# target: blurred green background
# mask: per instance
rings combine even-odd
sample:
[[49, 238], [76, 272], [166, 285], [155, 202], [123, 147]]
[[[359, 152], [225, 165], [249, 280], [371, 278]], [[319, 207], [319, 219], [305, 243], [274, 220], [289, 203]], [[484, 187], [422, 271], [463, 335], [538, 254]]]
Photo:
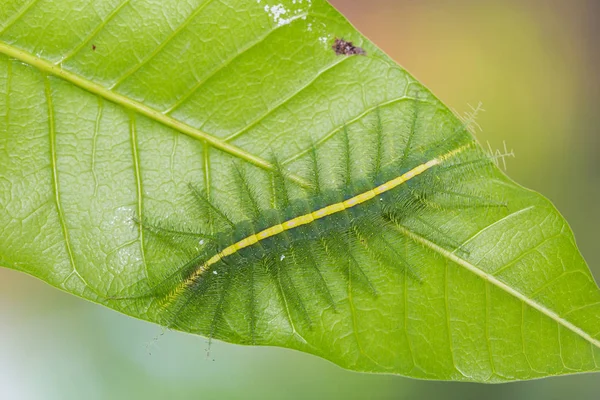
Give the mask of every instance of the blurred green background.
[[[486, 111], [478, 117], [480, 142], [487, 146], [514, 149], [517, 158], [508, 160], [508, 174], [520, 183], [549, 197], [572, 225], [579, 246], [598, 282], [600, 275], [600, 250], [596, 243], [600, 215], [600, 72], [600, 0], [494, 0], [419, 0], [331, 0], [356, 27], [420, 80], [450, 107], [462, 114], [481, 101]], [[491, 386], [475, 384], [418, 381], [400, 377], [359, 374], [345, 371], [321, 359], [288, 350], [272, 348], [250, 348], [214, 342], [208, 357], [206, 339], [173, 332], [162, 332], [160, 327], [126, 317], [63, 293], [21, 273], [0, 269], [0, 399], [209, 399], [248, 398], [409, 399], [430, 398], [459, 399], [563, 399], [598, 399], [600, 375], [579, 375]]]

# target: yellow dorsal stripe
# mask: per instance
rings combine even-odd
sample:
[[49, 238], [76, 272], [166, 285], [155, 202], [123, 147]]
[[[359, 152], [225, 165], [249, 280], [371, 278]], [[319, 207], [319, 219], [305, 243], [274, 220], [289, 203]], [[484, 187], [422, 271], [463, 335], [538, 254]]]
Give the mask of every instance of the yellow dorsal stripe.
[[307, 214], [293, 218], [277, 225], [272, 226], [253, 235], [247, 237], [227, 247], [206, 261], [187, 279], [178, 286], [172, 294], [174, 296], [193, 283], [195, 279], [207, 271], [210, 267], [224, 258], [231, 255], [244, 248], [255, 244], [261, 240], [274, 236], [284, 231], [308, 224], [316, 220], [345, 210], [372, 199], [377, 196], [394, 188], [419, 175], [431, 168], [441, 163], [451, 157], [463, 151], [472, 144], [470, 143], [429, 161], [425, 163], [421, 164], [402, 175], [372, 189], [357, 195], [344, 201], [330, 205]]

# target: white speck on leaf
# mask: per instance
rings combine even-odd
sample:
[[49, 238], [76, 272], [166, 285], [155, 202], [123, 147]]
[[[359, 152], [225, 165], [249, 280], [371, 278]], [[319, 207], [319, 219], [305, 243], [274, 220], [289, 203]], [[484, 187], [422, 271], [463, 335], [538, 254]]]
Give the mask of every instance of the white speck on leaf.
[[[264, 9], [277, 25], [277, 26], [281, 26], [289, 24], [296, 19], [306, 19], [306, 14], [307, 10], [304, 8], [286, 9], [284, 5], [280, 3], [275, 5], [265, 5]], [[311, 0], [306, 1], [304, 0], [296, 0], [291, 3], [295, 5], [297, 4], [299, 5], [305, 3], [310, 8], [312, 4]], [[285, 16], [290, 16], [287, 18], [283, 17]]]

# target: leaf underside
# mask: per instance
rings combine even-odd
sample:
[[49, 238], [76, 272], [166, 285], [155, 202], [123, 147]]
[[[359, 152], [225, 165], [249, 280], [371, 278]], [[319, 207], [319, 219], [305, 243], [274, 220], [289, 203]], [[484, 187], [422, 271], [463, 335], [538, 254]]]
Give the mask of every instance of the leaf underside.
[[[233, 343], [282, 346], [313, 353], [352, 370], [400, 374], [416, 378], [497, 382], [598, 370], [600, 351], [600, 292], [576, 246], [567, 223], [546, 199], [511, 182], [477, 146], [468, 151], [477, 156], [467, 169], [438, 166], [399, 187], [407, 196], [389, 194], [381, 208], [365, 203], [322, 222], [315, 231], [288, 232], [287, 241], [265, 247], [266, 258], [259, 257], [256, 248], [234, 255], [244, 262], [228, 261], [171, 302], [165, 301], [209, 257], [200, 247], [215, 242], [214, 252], [233, 242], [234, 230], [248, 234], [268, 219], [303, 214], [289, 204], [303, 198], [312, 208], [340, 201], [440, 155], [440, 142], [452, 149], [473, 139], [463, 123], [417, 81], [364, 38], [325, 1], [143, 1], [111, 0], [95, 1], [8, 0], [0, 3], [0, 265], [33, 275], [58, 288], [141, 319]], [[351, 51], [339, 55], [332, 47], [338, 37], [352, 43]], [[467, 155], [455, 163], [470, 164]]]

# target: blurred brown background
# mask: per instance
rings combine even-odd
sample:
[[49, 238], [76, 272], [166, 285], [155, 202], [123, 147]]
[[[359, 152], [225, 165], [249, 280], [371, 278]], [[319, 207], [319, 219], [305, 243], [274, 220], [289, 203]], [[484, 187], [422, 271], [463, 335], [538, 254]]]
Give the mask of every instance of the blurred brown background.
[[[517, 158], [508, 160], [508, 174], [520, 183], [549, 197], [571, 224], [580, 247], [598, 281], [600, 274], [600, 249], [597, 244], [600, 196], [600, 68], [600, 0], [497, 0], [411, 1], [389, 0], [331, 0], [356, 27], [432, 90], [441, 100], [461, 114], [481, 101], [486, 110], [479, 118], [481, 144], [514, 149]], [[0, 399], [89, 399], [240, 398], [415, 399], [426, 398], [463, 399], [597, 399], [600, 388], [599, 375], [583, 375], [491, 386], [471, 384], [417, 381], [399, 377], [350, 373], [315, 357], [281, 349], [245, 348], [216, 342], [207, 358], [205, 339], [169, 332], [161, 336], [161, 329], [66, 295], [28, 276], [0, 269]]]

